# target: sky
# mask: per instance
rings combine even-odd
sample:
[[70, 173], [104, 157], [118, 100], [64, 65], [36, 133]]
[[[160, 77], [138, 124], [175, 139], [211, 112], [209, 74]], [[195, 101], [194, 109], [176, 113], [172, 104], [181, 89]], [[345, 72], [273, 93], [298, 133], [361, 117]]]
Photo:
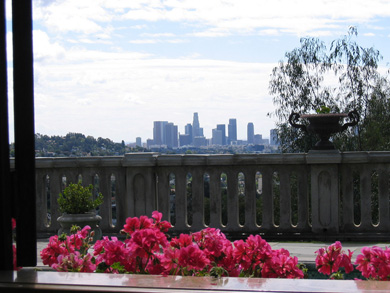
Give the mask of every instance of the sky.
[[[276, 119], [266, 116], [275, 109], [268, 87], [271, 71], [284, 57], [285, 53], [299, 46], [301, 37], [318, 37], [328, 45], [331, 41], [345, 35], [351, 25], [357, 27], [359, 44], [379, 50], [383, 56], [382, 66], [387, 67], [390, 60], [390, 1], [372, 0], [189, 0], [33, 0], [34, 89], [35, 93], [35, 133], [64, 136], [69, 132], [77, 132], [97, 137], [108, 138], [116, 142], [134, 142], [136, 137], [141, 137], [143, 142], [153, 137], [153, 121], [168, 121], [178, 125], [179, 133], [184, 133], [184, 126], [192, 121], [194, 112], [198, 112], [200, 124], [207, 138], [211, 138], [212, 130], [219, 124], [228, 124], [229, 118], [237, 118], [238, 139], [246, 139], [247, 123], [254, 122], [255, 132], [268, 139], [270, 129], [274, 128]], [[9, 70], [9, 105], [12, 110], [12, 53], [11, 4], [7, 1], [7, 31]], [[13, 116], [10, 112], [10, 141], [13, 141]]]

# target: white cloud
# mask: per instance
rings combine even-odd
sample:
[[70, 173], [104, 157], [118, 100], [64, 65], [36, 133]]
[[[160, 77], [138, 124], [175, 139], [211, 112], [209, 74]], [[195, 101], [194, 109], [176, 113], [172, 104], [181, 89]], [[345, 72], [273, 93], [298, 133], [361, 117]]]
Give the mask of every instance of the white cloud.
[[[69, 31], [87, 33], [97, 33], [104, 29], [104, 24], [114, 20], [118, 21], [127, 19], [153, 22], [158, 21], [164, 21], [197, 24], [197, 28], [193, 35], [204, 36], [214, 36], [247, 32], [253, 32], [260, 30], [281, 29], [286, 32], [299, 35], [337, 28], [356, 23], [368, 23], [375, 17], [390, 17], [390, 2], [381, 0], [347, 0], [343, 1], [331, 0], [302, 0], [298, 1], [284, 0], [271, 1], [267, 0], [198, 0], [178, 1], [174, 0], [158, 1], [134, 0], [130, 1], [106, 0], [63, 0], [53, 2], [49, 4], [38, 1], [35, 6], [35, 18], [43, 21], [48, 28], [60, 31]], [[132, 27], [144, 27], [143, 23]]]
[[148, 44], [165, 43], [171, 43], [173, 44], [184, 43], [188, 42], [188, 40], [180, 39], [140, 39], [136, 40], [130, 40], [129, 43], [136, 44]]
[[175, 37], [175, 34], [171, 33], [144, 33], [142, 34], [141, 35], [141, 36], [150, 37]]
[[34, 58], [35, 62], [52, 62], [57, 59], [64, 59], [66, 50], [57, 43], [52, 43], [49, 37], [46, 32], [39, 30], [33, 30], [33, 42]]

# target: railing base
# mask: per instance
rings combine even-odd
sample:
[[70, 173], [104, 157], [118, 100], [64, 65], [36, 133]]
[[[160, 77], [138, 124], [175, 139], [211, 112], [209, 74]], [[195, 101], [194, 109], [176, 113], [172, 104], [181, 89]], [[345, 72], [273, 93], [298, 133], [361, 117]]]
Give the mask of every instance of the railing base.
[[280, 279], [246, 278], [223, 278], [217, 279], [210, 277], [194, 277], [139, 275], [119, 275], [111, 274], [51, 272], [39, 272], [32, 269], [24, 269], [18, 272], [6, 271], [0, 272], [0, 288], [7, 289], [7, 292], [31, 292], [35, 291], [44, 292], [161, 292], [237, 292], [339, 292], [390, 292], [390, 282], [370, 281], [341, 280]]

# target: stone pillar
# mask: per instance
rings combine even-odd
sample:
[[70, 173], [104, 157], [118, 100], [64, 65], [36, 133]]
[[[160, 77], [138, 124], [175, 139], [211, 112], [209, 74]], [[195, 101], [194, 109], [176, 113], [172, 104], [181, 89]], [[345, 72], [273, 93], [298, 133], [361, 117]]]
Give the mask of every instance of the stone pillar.
[[156, 198], [156, 176], [154, 168], [156, 163], [155, 153], [132, 153], [130, 154], [125, 154], [123, 165], [126, 167], [126, 200], [127, 214], [131, 217], [146, 215], [150, 217], [152, 212], [156, 209], [157, 205]]
[[337, 150], [331, 150], [329, 151], [309, 151], [306, 158], [307, 162], [310, 166], [311, 182], [311, 201], [312, 229], [313, 233], [323, 235], [323, 236], [335, 234], [339, 233], [339, 165], [341, 162], [341, 153]]

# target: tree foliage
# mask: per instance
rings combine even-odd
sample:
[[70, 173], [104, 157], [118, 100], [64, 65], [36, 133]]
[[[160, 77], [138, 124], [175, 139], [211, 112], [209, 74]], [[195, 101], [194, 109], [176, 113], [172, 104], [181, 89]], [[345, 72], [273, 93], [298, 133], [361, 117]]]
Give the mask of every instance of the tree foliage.
[[35, 135], [35, 148], [37, 157], [38, 156], [93, 156], [122, 155], [127, 152], [131, 152], [131, 149], [125, 145], [124, 140], [120, 143], [116, 143], [109, 139], [100, 137], [96, 139], [92, 136], [86, 136], [81, 133], [74, 133], [70, 132], [64, 136], [51, 136], [39, 134], [39, 133]]
[[389, 80], [379, 73], [378, 65], [382, 58], [378, 50], [372, 48], [365, 48], [356, 43], [357, 33], [356, 28], [351, 27], [345, 36], [332, 42], [328, 48], [324, 42], [316, 38], [302, 38], [300, 42], [301, 46], [285, 54], [286, 60], [279, 62], [278, 66], [273, 69], [269, 86], [270, 93], [273, 97], [273, 102], [276, 107], [276, 111], [268, 113], [268, 116], [278, 118], [277, 124], [278, 138], [283, 152], [295, 152], [308, 151], [318, 139], [291, 127], [288, 123], [288, 117], [293, 112], [304, 114], [313, 113], [324, 107], [328, 107], [333, 113], [347, 113], [352, 110], [357, 110], [360, 116], [360, 121], [356, 129], [350, 129], [334, 137], [335, 146], [342, 150], [369, 150], [386, 149], [390, 137], [379, 139], [375, 138], [384, 126], [388, 127], [388, 118], [386, 114], [389, 106]]

